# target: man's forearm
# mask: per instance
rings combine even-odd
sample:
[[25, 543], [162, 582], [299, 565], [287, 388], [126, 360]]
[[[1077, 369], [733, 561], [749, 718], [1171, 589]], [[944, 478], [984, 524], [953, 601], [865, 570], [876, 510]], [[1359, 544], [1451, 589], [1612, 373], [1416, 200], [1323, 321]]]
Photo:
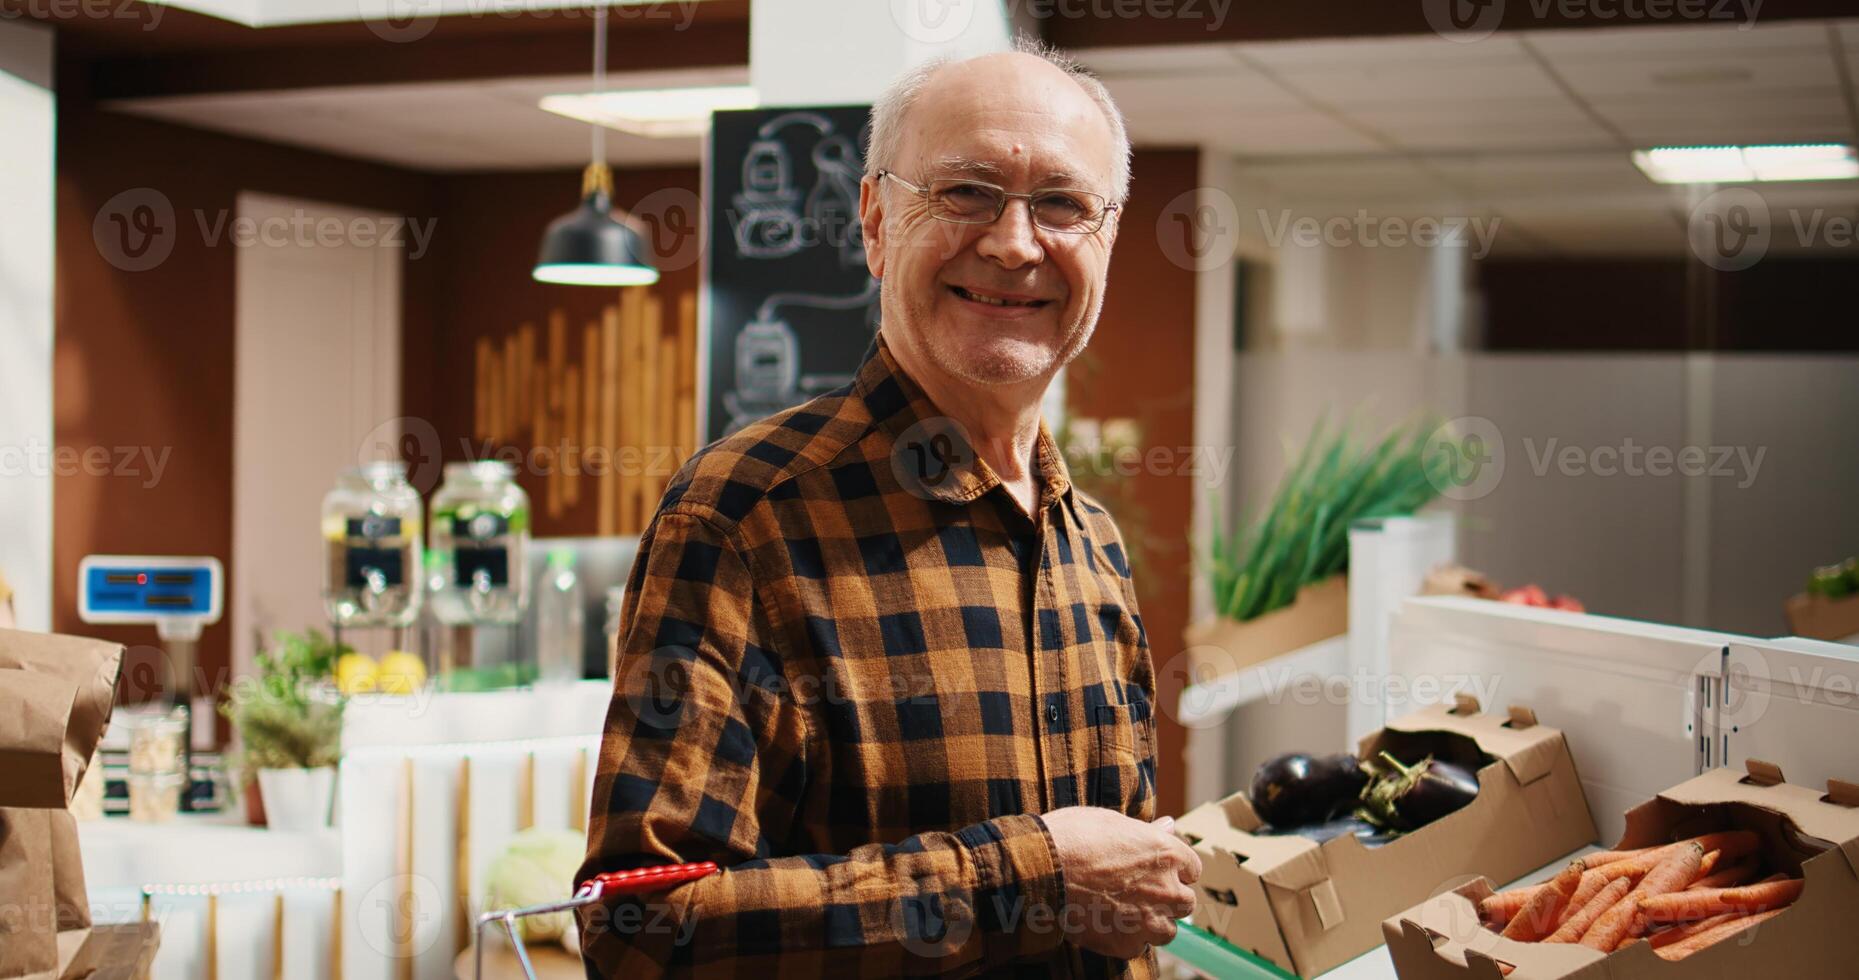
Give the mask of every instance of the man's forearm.
[[[659, 972], [753, 971], [759, 960], [773, 973], [872, 977], [969, 972], [1051, 952], [1062, 940], [1059, 918], [1065, 888], [1050, 837], [1038, 816], [1010, 816], [980, 823], [954, 833], [926, 833], [897, 843], [862, 846], [845, 855], [809, 855], [739, 861], [718, 874], [649, 899], [584, 916], [583, 938], [589, 961], [605, 977], [628, 977]], [[679, 855], [677, 860], [711, 860], [715, 855]]]

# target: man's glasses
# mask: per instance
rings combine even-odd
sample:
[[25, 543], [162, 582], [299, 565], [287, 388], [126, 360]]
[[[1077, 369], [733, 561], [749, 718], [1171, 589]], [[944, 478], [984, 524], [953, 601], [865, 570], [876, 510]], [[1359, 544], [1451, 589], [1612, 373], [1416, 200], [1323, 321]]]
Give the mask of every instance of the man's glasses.
[[960, 224], [989, 224], [1001, 218], [1009, 199], [1026, 199], [1035, 226], [1049, 231], [1068, 234], [1091, 234], [1101, 229], [1110, 212], [1120, 206], [1095, 193], [1071, 188], [1040, 188], [1027, 193], [1014, 193], [992, 183], [954, 178], [932, 180], [925, 186], [919, 186], [888, 170], [878, 170], [877, 177], [881, 180], [887, 177], [925, 199], [930, 215], [939, 220]]

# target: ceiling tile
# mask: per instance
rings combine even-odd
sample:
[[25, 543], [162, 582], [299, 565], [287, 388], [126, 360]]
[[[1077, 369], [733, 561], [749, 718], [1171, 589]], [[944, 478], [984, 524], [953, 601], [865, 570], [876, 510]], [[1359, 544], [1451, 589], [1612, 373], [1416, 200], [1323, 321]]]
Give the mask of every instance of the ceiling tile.
[[1203, 44], [1142, 46], [1074, 49], [1067, 53], [1100, 76], [1176, 72], [1194, 72], [1217, 71], [1234, 67], [1233, 45], [1208, 43]]
[[1262, 74], [1235, 64], [1217, 73], [1201, 71], [1173, 75], [1107, 76], [1102, 79], [1126, 117], [1137, 117], [1154, 112], [1163, 113], [1189, 107], [1202, 107], [1216, 111], [1231, 109], [1304, 109], [1305, 103]]
[[1647, 26], [1539, 31], [1528, 33], [1528, 43], [1553, 63], [1569, 61], [1618, 63], [1651, 58], [1708, 58], [1716, 56], [1739, 56], [1757, 52], [1796, 53], [1827, 50], [1826, 27], [1819, 22], [1758, 23], [1748, 28], [1726, 23], [1692, 23], [1669, 26]]

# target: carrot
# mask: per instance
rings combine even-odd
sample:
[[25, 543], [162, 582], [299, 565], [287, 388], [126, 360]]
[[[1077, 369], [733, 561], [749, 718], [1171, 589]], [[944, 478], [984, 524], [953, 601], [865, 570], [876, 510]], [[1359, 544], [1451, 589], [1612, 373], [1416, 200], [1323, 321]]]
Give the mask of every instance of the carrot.
[[1791, 904], [1803, 891], [1804, 883], [1800, 878], [1738, 887], [1686, 891], [1640, 898], [1639, 907], [1651, 922], [1683, 922], [1703, 919], [1730, 912], [1752, 913], [1781, 908]]
[[1602, 915], [1581, 938], [1581, 944], [1602, 952], [1612, 952], [1623, 940], [1643, 934], [1646, 922], [1639, 914], [1638, 901], [1683, 889], [1697, 877], [1696, 871], [1705, 851], [1697, 842], [1687, 842], [1684, 847], [1673, 852], [1643, 878], [1631, 892]]
[[1610, 880], [1599, 868], [1589, 868], [1583, 875], [1574, 893], [1564, 906], [1554, 928], [1558, 929], [1577, 913], [1602, 890], [1610, 884]]
[[1496, 893], [1484, 899], [1480, 904], [1481, 917], [1488, 923], [1501, 928], [1510, 921], [1542, 886], [1537, 885], [1519, 887]]
[[1635, 849], [1600, 851], [1585, 855], [1582, 859], [1590, 869], [1594, 869], [1623, 860], [1644, 856], [1650, 853], [1664, 849], [1662, 845]]
[[1781, 913], [1781, 908], [1752, 915], [1742, 916], [1720, 924], [1712, 928], [1655, 950], [1656, 955], [1668, 960], [1681, 960], [1719, 942], [1737, 935]]
[[1600, 917], [1616, 905], [1633, 887], [1629, 879], [1622, 877], [1606, 883], [1604, 887], [1570, 917], [1552, 934], [1544, 941], [1552, 943], [1577, 943]]
[[1754, 853], [1760, 848], [1761, 837], [1753, 831], [1727, 831], [1703, 835], [1681, 843], [1696, 843], [1707, 853], [1714, 850], [1722, 850], [1722, 859], [1732, 859], [1744, 857]]
[[1722, 849], [1708, 851], [1701, 860], [1698, 872], [1700, 878], [1711, 875], [1723, 854]]
[[1701, 888], [1729, 888], [1736, 885], [1748, 884], [1749, 880], [1756, 876], [1756, 861], [1739, 861], [1726, 868], [1720, 868], [1691, 883], [1690, 891], [1696, 891]]
[[1677, 844], [1638, 856], [1610, 863], [1598, 869], [1610, 880], [1625, 877], [1637, 883], [1655, 868], [1667, 857], [1676, 852]]
[[1533, 943], [1553, 931], [1561, 910], [1575, 892], [1586, 869], [1585, 865], [1580, 859], [1571, 863], [1545, 886], [1539, 889], [1510, 921], [1502, 933], [1504, 938]]
[[1737, 913], [1727, 913], [1706, 919], [1667, 928], [1651, 935], [1648, 940], [1654, 949], [1659, 949], [1706, 931], [1731, 920], [1747, 917]]

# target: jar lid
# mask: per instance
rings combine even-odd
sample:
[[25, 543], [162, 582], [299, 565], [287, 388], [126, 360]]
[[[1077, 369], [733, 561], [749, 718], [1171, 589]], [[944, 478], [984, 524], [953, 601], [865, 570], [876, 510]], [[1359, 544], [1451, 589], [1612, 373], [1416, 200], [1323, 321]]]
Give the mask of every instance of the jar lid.
[[515, 478], [515, 469], [510, 463], [499, 460], [474, 460], [462, 462], [447, 463], [443, 468], [444, 478], [448, 481], [455, 480], [486, 482], [508, 482]]
[[134, 731], [147, 729], [166, 730], [171, 729], [182, 730], [186, 728], [186, 714], [180, 706], [154, 705], [143, 705], [119, 709], [115, 714], [115, 719], [125, 730]]

